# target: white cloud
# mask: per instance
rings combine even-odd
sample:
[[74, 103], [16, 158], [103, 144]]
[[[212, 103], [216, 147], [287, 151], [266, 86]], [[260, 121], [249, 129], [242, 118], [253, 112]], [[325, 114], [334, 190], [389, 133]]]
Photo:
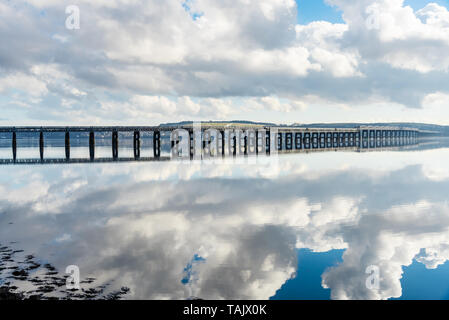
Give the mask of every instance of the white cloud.
[[449, 47], [449, 13], [446, 8], [433, 3], [416, 12], [409, 6], [404, 6], [404, 0], [380, 0], [374, 1], [362, 0], [357, 2], [345, 0], [331, 0], [330, 2], [338, 6], [343, 10], [343, 16], [348, 25], [348, 31], [346, 36], [346, 41], [360, 52], [362, 59], [382, 61], [387, 63], [396, 68], [414, 70], [423, 73], [434, 71], [448, 71], [449, 65], [449, 60], [445, 54]]
[[[322, 275], [324, 287], [331, 288], [331, 298], [336, 299], [380, 299], [397, 298], [402, 295], [401, 280], [404, 266], [410, 265], [416, 256], [418, 262], [424, 263], [429, 268], [434, 268], [448, 260], [447, 240], [448, 220], [449, 207], [442, 203], [431, 204], [413, 203], [414, 204], [397, 206], [392, 208], [382, 215], [372, 215], [363, 217], [358, 224], [360, 234], [354, 238], [349, 237], [348, 249], [343, 256], [343, 263], [329, 269]], [[376, 290], [367, 289], [365, 283], [368, 276], [365, 272], [366, 268], [372, 265], [378, 266], [380, 271], [380, 288]], [[416, 232], [420, 229], [425, 229], [441, 230], [434, 233]], [[421, 253], [425, 247], [425, 254]]]
[[35, 77], [22, 73], [14, 73], [16, 74], [11, 74], [4, 77], [0, 79], [0, 92], [4, 92], [8, 90], [19, 90], [24, 92], [34, 97], [40, 97], [48, 93], [47, 87], [45, 83]]
[[[174, 111], [201, 118], [216, 117], [220, 119], [233, 115], [245, 115], [246, 109], [228, 101], [240, 97], [262, 101], [275, 96], [280, 100], [260, 104], [266, 121], [283, 118], [285, 112], [307, 109], [286, 99], [304, 104], [308, 97], [314, 96], [334, 104], [343, 104], [355, 108], [369, 105], [373, 98], [398, 110], [398, 105], [419, 108], [425, 96], [437, 92], [447, 94], [449, 59], [446, 54], [449, 48], [448, 8], [431, 3], [415, 12], [400, 0], [353, 1], [345, 0], [328, 0], [343, 13], [344, 24], [316, 21], [306, 25], [297, 25], [296, 4], [294, 0], [240, 0], [231, 2], [206, 0], [189, 1], [187, 10], [181, 1], [117, 1], [80, 1], [81, 25], [80, 30], [67, 30], [64, 25], [65, 7], [70, 2], [52, 1], [33, 1], [16, 5], [1, 4], [4, 20], [0, 27], [2, 39], [10, 44], [1, 48], [0, 90], [5, 93], [8, 88], [21, 88], [38, 100], [21, 99], [18, 103], [33, 106], [27, 116], [32, 119], [46, 117], [60, 121], [78, 120], [75, 109], [81, 114], [88, 112], [98, 121], [133, 122], [142, 109], [164, 121], [171, 121], [168, 115]], [[102, 112], [106, 105], [121, 104], [130, 111], [112, 119]], [[306, 112], [319, 113], [320, 107], [316, 104]], [[150, 102], [147, 97], [158, 97], [158, 102]], [[17, 101], [9, 92], [7, 99]]]

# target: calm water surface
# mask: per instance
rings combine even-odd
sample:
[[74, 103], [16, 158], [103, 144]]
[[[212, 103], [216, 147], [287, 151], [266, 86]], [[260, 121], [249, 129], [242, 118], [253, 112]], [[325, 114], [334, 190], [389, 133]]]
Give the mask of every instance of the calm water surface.
[[[210, 163], [169, 161], [165, 162], [41, 165], [0, 165], [0, 286], [24, 296], [90, 298], [159, 299], [350, 299], [449, 299], [449, 148], [439, 148], [418, 151], [362, 152], [331, 152], [284, 155], [264, 161], [231, 161], [227, 159]], [[66, 268], [69, 264], [79, 266], [82, 290], [67, 292], [65, 287]], [[38, 157], [39, 150], [31, 148], [17, 153], [26, 157]], [[378, 287], [371, 281], [373, 266], [379, 272]], [[56, 147], [47, 151], [56, 156], [64, 154], [64, 149]], [[10, 148], [0, 148], [0, 157], [9, 157]], [[109, 148], [99, 152], [110, 153]]]

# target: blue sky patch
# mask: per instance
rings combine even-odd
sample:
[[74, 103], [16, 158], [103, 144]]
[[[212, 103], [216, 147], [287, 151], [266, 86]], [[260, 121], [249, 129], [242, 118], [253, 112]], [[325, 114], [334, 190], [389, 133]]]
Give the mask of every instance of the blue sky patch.
[[[296, 0], [298, 8], [297, 20], [299, 24], [307, 24], [314, 21], [327, 21], [333, 23], [345, 23], [343, 19], [340, 11], [336, 7], [329, 5], [323, 0]], [[407, 5], [411, 7], [416, 11], [423, 8], [428, 4], [432, 2], [444, 7], [449, 8], [449, 0], [405, 0], [403, 5]]]
[[449, 6], [449, 0], [434, 0], [430, 1], [426, 0], [405, 0], [403, 4], [411, 7], [416, 11], [423, 8], [424, 7], [428, 4], [431, 3], [436, 3], [441, 6], [445, 6], [447, 9]]
[[181, 283], [185, 285], [192, 282], [196, 275], [195, 271], [195, 267], [198, 263], [202, 263], [206, 261], [207, 260], [203, 258], [197, 254], [195, 254], [192, 259], [183, 270], [183, 278], [181, 279]]
[[449, 300], [449, 261], [447, 261], [442, 265], [439, 266], [435, 269], [427, 269], [424, 264], [414, 260], [411, 265], [403, 268], [404, 273], [401, 281], [402, 291], [402, 295], [400, 298], [391, 300]]
[[332, 250], [328, 252], [321, 253], [313, 252], [308, 249], [300, 249], [298, 252], [298, 265], [296, 277], [287, 281], [276, 293], [270, 300], [330, 300], [330, 289], [324, 289], [321, 285], [321, 276], [325, 271], [329, 267], [335, 266], [342, 261], [342, 256], [345, 250]]
[[204, 15], [204, 13], [200, 12], [193, 12], [191, 8], [191, 3], [194, 1], [192, 0], [184, 0], [186, 1], [182, 3], [182, 5], [186, 12], [188, 12], [190, 16], [191, 16], [193, 20], [197, 20], [198, 19]]
[[327, 4], [322, 0], [296, 0], [298, 8], [298, 12], [297, 19], [299, 24], [307, 24], [314, 21], [327, 21], [333, 23], [344, 23], [341, 13], [336, 7], [331, 6]]

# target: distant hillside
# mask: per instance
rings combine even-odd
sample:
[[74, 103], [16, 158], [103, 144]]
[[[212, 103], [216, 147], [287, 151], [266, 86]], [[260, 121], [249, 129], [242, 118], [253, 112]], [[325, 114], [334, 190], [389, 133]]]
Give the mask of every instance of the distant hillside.
[[334, 123], [330, 124], [326, 123], [302, 124], [295, 124], [291, 125], [294, 127], [323, 128], [352, 128], [365, 125], [380, 126], [386, 126], [405, 127], [416, 128], [420, 130], [433, 131], [440, 133], [442, 135], [449, 136], [449, 126], [444, 126], [432, 124], [403, 122], [404, 123], [392, 123], [383, 122], [379, 123]]
[[[432, 124], [420, 123], [412, 123], [408, 122], [396, 123], [381, 122], [371, 123], [317, 123], [303, 124], [295, 123], [290, 125], [284, 124], [277, 124], [273, 123], [259, 122], [240, 120], [233, 120], [231, 121], [204, 121], [200, 122], [204, 125], [207, 124], [244, 124], [253, 125], [276, 126], [286, 126], [290, 127], [311, 128], [354, 128], [360, 126], [366, 125], [379, 126], [386, 126], [407, 127], [416, 128], [422, 130], [430, 131], [434, 131], [446, 136], [449, 136], [449, 126], [444, 126]], [[176, 126], [191, 125], [194, 121], [181, 121], [183, 122], [161, 124], [161, 126]]]
[[[276, 123], [258, 122], [241, 120], [223, 121], [216, 121], [210, 120], [208, 121], [201, 121], [202, 124], [212, 124], [210, 123], [217, 124], [242, 124], [255, 125], [272, 126], [276, 126]], [[170, 123], [165, 123], [159, 125], [163, 127], [166, 126], [185, 126], [192, 125], [193, 121], [180, 121], [182, 122]]]

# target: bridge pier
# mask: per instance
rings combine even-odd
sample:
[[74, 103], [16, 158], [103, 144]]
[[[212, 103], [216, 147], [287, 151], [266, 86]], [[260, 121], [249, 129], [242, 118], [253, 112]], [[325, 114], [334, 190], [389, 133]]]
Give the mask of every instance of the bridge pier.
[[333, 148], [337, 148], [338, 146], [338, 134], [337, 132], [333, 132], [332, 135], [332, 146]]
[[242, 155], [242, 154], [246, 156], [248, 153], [248, 138], [244, 130], [238, 130], [239, 140], [239, 154]]
[[238, 130], [239, 138], [239, 154], [242, 155], [242, 154], [246, 156], [248, 153], [248, 137], [244, 130]]
[[95, 157], [95, 138], [94, 131], [90, 131], [89, 136], [89, 150], [90, 158], [92, 161]]
[[338, 146], [340, 147], [344, 147], [344, 141], [345, 133], [340, 132], [339, 135], [339, 144]]
[[44, 156], [44, 138], [43, 131], [40, 131], [39, 144], [40, 155], [40, 159], [43, 160]]
[[332, 133], [330, 132], [326, 132], [326, 140], [325, 144], [326, 148], [332, 148]]
[[368, 139], [368, 130], [363, 130], [362, 133], [362, 138], [364, 139]]
[[257, 153], [257, 130], [256, 130], [251, 129], [246, 131], [247, 143], [247, 154], [250, 155], [256, 155]]
[[117, 159], [118, 157], [118, 133], [115, 129], [112, 133], [112, 155], [113, 159]]
[[193, 159], [194, 155], [194, 134], [193, 130], [189, 130], [189, 151], [190, 159]]
[[67, 160], [71, 159], [70, 158], [70, 135], [69, 131], [66, 131], [65, 134], [65, 155]]
[[16, 161], [17, 153], [17, 139], [15, 130], [12, 134], [12, 146], [13, 160]]
[[256, 130], [255, 133], [255, 151], [257, 156], [260, 152], [260, 146], [263, 146], [263, 140], [260, 138], [263, 137], [263, 132]]
[[277, 134], [277, 150], [282, 150], [282, 142], [283, 144], [282, 134], [283, 133], [279, 132]]
[[161, 138], [160, 131], [154, 131], [153, 134], [153, 154], [155, 158], [160, 158], [161, 152]]
[[206, 130], [202, 132], [203, 150], [203, 155], [208, 158], [211, 157], [215, 157], [222, 153], [220, 150], [219, 142], [220, 142], [219, 136], [220, 134], [218, 130], [214, 129], [206, 129]]
[[243, 140], [244, 144], [243, 151], [244, 151], [243, 153], [245, 156], [248, 155], [249, 149], [249, 145], [248, 136], [246, 135], [244, 135]]
[[223, 130], [220, 131], [221, 141], [221, 153], [222, 157], [225, 157], [225, 144], [226, 146], [225, 131]]
[[236, 144], [235, 149], [236, 151], [235, 156], [245, 154], [245, 138], [243, 133], [242, 130], [236, 129], [238, 130], [234, 130], [235, 134], [235, 138]]
[[209, 146], [209, 142], [210, 136], [208, 132], [206, 131], [201, 131], [202, 141], [202, 150], [204, 154], [207, 153]]
[[302, 133], [298, 132], [296, 133], [295, 134], [295, 149], [299, 150], [302, 149]]
[[134, 157], [135, 159], [139, 159], [140, 157], [140, 132], [138, 131], [134, 131], [133, 142]]
[[313, 132], [311, 136], [312, 136], [311, 140], [313, 141], [311, 141], [312, 147], [313, 149], [317, 149], [318, 147], [318, 134], [317, 132]]
[[369, 138], [368, 131], [366, 130], [364, 130], [362, 134], [361, 144], [361, 148], [365, 148], [363, 149], [369, 148]]
[[288, 132], [287, 134], [286, 132], [286, 150], [292, 150], [293, 148], [293, 134], [292, 132]]
[[311, 137], [310, 139], [311, 135], [310, 132], [305, 132], [304, 135], [304, 148], [306, 149], [310, 149], [311, 145], [310, 146], [311, 140], [310, 142]]
[[271, 134], [270, 130], [267, 130], [266, 133], [265, 141], [266, 153], [269, 155], [271, 152]]
[[326, 136], [325, 132], [321, 132], [319, 135], [319, 140], [320, 148], [324, 149], [326, 146]]

